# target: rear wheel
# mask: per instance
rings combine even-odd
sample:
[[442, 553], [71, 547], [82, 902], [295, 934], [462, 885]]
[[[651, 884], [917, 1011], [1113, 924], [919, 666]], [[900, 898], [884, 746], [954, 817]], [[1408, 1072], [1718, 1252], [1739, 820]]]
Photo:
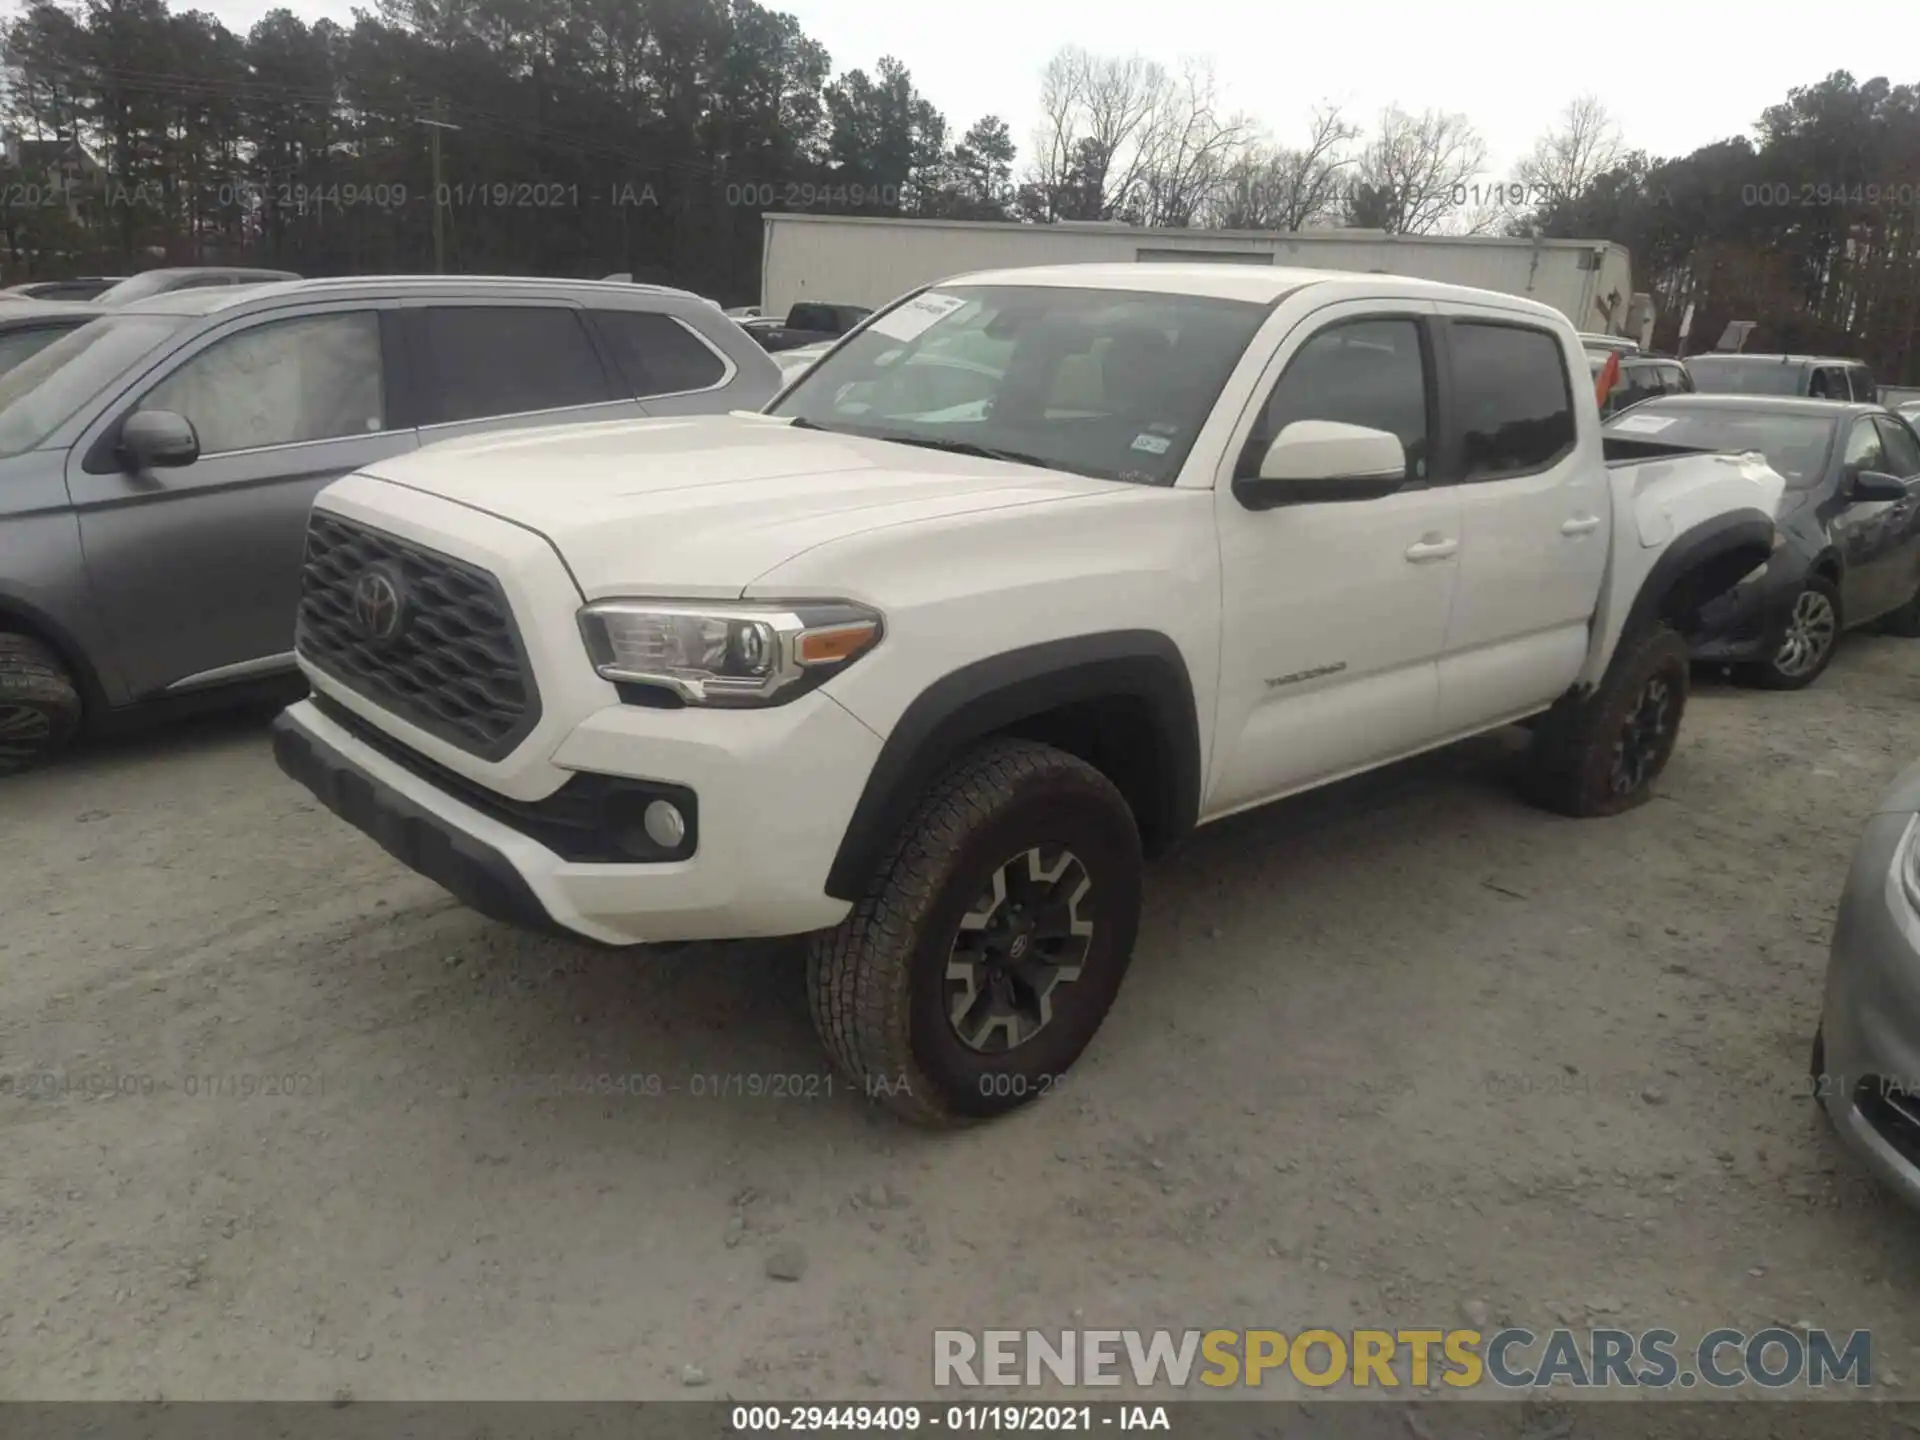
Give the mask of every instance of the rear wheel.
[[62, 750], [78, 726], [82, 700], [62, 661], [36, 637], [0, 631], [0, 775], [19, 773], [44, 762]]
[[1759, 687], [1778, 690], [1797, 690], [1812, 684], [1825, 671], [1833, 656], [1842, 627], [1839, 597], [1836, 587], [1822, 576], [1809, 577], [1789, 609], [1787, 623], [1778, 649], [1768, 660], [1743, 667], [1742, 676]]
[[1005, 739], [962, 757], [932, 786], [847, 920], [809, 944], [809, 993], [815, 1025], [834, 1063], [872, 1098], [917, 1124], [940, 1125], [992, 1118], [1051, 1093], [1088, 1044], [1112, 1005], [1131, 955], [1139, 916], [1142, 861], [1138, 829], [1125, 800], [1101, 772], [1069, 754], [1035, 742]]
[[1545, 807], [1578, 818], [1617, 814], [1643, 802], [1674, 751], [1689, 691], [1690, 651], [1684, 639], [1662, 623], [1623, 639], [1612, 665], [1594, 693], [1578, 701], [1567, 701], [1547, 715], [1535, 732], [1532, 760], [1534, 797]]

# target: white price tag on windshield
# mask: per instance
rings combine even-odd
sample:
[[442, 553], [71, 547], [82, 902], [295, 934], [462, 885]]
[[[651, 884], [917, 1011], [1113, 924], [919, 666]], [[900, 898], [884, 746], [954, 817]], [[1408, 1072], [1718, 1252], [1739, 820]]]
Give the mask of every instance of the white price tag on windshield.
[[1675, 423], [1675, 417], [1650, 415], [1637, 415], [1630, 414], [1617, 418], [1610, 427], [1615, 433], [1656, 434]]
[[939, 320], [968, 303], [964, 298], [928, 292], [896, 308], [872, 323], [868, 328], [870, 332], [905, 341], [914, 339]]

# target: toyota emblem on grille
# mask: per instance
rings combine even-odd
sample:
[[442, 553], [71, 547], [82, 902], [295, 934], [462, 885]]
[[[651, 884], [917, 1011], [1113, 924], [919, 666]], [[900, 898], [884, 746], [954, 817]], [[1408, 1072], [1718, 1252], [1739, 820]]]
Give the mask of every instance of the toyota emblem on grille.
[[352, 593], [352, 612], [356, 630], [365, 639], [378, 643], [390, 642], [400, 634], [404, 618], [402, 595], [396, 581], [382, 569], [369, 569], [355, 581]]

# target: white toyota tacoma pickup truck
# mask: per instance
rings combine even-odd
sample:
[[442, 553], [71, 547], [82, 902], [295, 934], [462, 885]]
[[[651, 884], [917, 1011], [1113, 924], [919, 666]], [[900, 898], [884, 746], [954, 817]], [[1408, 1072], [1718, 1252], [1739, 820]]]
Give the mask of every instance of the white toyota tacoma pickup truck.
[[1143, 863], [1196, 826], [1499, 725], [1531, 723], [1538, 799], [1569, 816], [1611, 815], [1641, 800], [1672, 754], [1688, 691], [1688, 617], [1769, 558], [1783, 481], [1758, 458], [1642, 447], [1632, 459], [1607, 453], [1580, 338], [1557, 312], [1519, 298], [1381, 275], [1165, 264], [1039, 268], [968, 275], [914, 294], [868, 320], [759, 414], [558, 427], [442, 444], [334, 482], [312, 509], [297, 647], [313, 693], [274, 723], [280, 766], [396, 856], [490, 916], [613, 944], [806, 934], [813, 1015], [831, 1058], [873, 1096], [924, 1124], [989, 1117], [1042, 1094], [1086, 1047], [1113, 1002], [1136, 939]]

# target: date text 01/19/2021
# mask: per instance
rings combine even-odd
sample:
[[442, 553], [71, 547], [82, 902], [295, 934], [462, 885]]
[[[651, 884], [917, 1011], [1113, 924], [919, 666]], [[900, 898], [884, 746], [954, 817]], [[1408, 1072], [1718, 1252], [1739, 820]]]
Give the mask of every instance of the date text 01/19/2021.
[[1099, 1430], [1171, 1430], [1165, 1406], [1129, 1404], [1095, 1405], [970, 1404], [923, 1408], [917, 1405], [805, 1405], [741, 1405], [732, 1407], [728, 1429], [737, 1433], [772, 1431], [785, 1433], [834, 1431], [879, 1434], [908, 1434], [926, 1430], [965, 1433], [1039, 1432], [1087, 1433]]

